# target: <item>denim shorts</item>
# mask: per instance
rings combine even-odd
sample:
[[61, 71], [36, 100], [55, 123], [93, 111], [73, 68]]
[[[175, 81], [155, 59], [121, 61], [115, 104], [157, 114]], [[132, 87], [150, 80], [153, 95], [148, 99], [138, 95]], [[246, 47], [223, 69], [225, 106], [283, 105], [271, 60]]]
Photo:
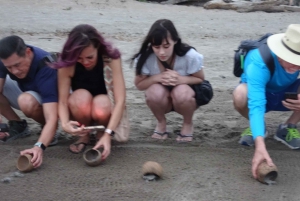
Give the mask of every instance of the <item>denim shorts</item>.
[[294, 83], [281, 92], [273, 93], [266, 92], [266, 97], [267, 101], [266, 108], [266, 112], [273, 111], [290, 111], [289, 109], [283, 106], [282, 101], [285, 100], [285, 92], [297, 92], [300, 85], [300, 79], [297, 79]]

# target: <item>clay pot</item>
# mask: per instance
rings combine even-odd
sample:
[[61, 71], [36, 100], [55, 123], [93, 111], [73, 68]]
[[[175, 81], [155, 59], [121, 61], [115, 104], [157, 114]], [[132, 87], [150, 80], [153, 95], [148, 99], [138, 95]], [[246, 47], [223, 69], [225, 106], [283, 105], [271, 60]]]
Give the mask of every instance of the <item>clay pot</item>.
[[147, 161], [146, 164], [145, 162], [142, 168], [142, 174], [144, 179], [147, 179], [147, 176], [150, 175], [150, 176], [153, 175], [157, 177], [157, 178], [161, 178], [163, 173], [163, 169], [161, 165], [159, 163], [151, 161]]
[[32, 162], [31, 164], [32, 156], [33, 155], [27, 154], [23, 155], [20, 155], [17, 160], [17, 167], [19, 171], [24, 172], [29, 172], [33, 170], [34, 168]]
[[268, 166], [266, 162], [264, 161], [258, 166], [257, 173], [258, 178], [257, 179], [261, 182], [265, 184], [271, 184], [275, 183], [275, 181], [278, 175], [278, 170], [276, 166], [275, 165], [272, 167]]
[[99, 150], [89, 149], [90, 150], [86, 150], [83, 155], [83, 158], [87, 165], [92, 166], [98, 166], [100, 164], [102, 160], [101, 161], [102, 156], [100, 151]]

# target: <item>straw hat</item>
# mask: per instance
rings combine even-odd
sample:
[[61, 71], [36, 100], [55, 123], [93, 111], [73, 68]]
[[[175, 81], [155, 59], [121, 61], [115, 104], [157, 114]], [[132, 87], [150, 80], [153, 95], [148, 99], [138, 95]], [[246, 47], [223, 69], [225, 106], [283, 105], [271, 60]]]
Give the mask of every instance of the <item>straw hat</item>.
[[277, 34], [272, 35], [268, 38], [267, 43], [272, 52], [282, 59], [292, 64], [300, 66], [300, 24], [292, 24], [290, 25], [289, 25], [287, 30], [285, 33]]

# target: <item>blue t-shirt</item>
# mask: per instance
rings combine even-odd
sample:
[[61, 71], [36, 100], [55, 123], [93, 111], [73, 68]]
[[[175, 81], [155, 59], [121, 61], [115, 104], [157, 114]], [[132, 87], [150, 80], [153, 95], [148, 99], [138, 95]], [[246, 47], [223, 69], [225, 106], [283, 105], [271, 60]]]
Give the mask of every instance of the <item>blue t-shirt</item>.
[[241, 77], [241, 83], [247, 83], [248, 95], [248, 102], [249, 114], [250, 126], [254, 139], [259, 136], [264, 137], [265, 130], [264, 117], [267, 102], [266, 97], [266, 92], [272, 93], [276, 93], [280, 92], [284, 90], [296, 81], [300, 71], [298, 71], [292, 74], [287, 73], [284, 68], [280, 64], [276, 56], [272, 51], [272, 55], [274, 60], [275, 67], [273, 77], [268, 68], [264, 62], [260, 54], [258, 49], [250, 51], [247, 55], [245, 60], [244, 71]]
[[16, 80], [20, 88], [23, 92], [28, 91], [34, 91], [41, 95], [42, 103], [58, 102], [57, 78], [57, 70], [49, 67], [45, 65], [43, 68], [38, 69], [38, 65], [43, 58], [49, 54], [49, 53], [39, 48], [32, 46], [27, 45], [32, 51], [34, 55], [29, 71], [25, 78], [20, 79], [10, 73], [0, 60], [0, 77], [5, 79], [7, 74], [9, 74], [12, 80]]

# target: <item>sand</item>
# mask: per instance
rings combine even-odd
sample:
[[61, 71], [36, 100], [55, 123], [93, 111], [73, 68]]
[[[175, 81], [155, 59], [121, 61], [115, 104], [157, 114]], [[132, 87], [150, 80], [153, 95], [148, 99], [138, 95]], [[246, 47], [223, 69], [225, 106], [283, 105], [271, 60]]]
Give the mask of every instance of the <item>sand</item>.
[[[206, 10], [200, 7], [164, 5], [127, 0], [78, 0], [66, 1], [50, 0], [46, 1], [30, 0], [23, 0], [8, 1], [0, 0], [1, 9], [0, 16], [0, 37], [15, 34], [21, 36], [28, 44], [35, 45], [49, 51], [61, 51], [69, 30], [81, 23], [87, 23], [94, 26], [121, 51], [127, 92], [127, 102], [132, 129], [129, 142], [124, 145], [114, 145], [110, 156], [105, 163], [97, 167], [86, 167], [81, 155], [70, 154], [68, 147], [73, 140], [64, 134], [57, 146], [45, 150], [43, 166], [31, 173], [23, 174], [18, 173], [15, 164], [20, 151], [33, 145], [37, 140], [40, 126], [32, 120], [28, 120], [32, 135], [26, 138], [0, 144], [0, 190], [1, 200], [129, 200], [235, 200], [299, 200], [299, 152], [291, 150], [273, 139], [277, 126], [288, 118], [289, 112], [271, 112], [266, 115], [267, 127], [270, 135], [266, 140], [267, 147], [272, 158], [279, 170], [279, 176], [276, 185], [270, 186], [264, 185], [253, 179], [250, 172], [253, 148], [243, 147], [237, 144], [241, 132], [248, 126], [248, 122], [235, 111], [232, 104], [231, 93], [240, 80], [232, 75], [233, 51], [242, 39], [255, 38], [268, 32], [273, 33], [284, 32], [290, 23], [299, 23], [299, 14], [290, 12], [278, 13], [266, 13], [262, 12], [244, 13], [222, 10]], [[183, 41], [193, 46], [204, 56], [206, 77], [214, 87], [214, 97], [210, 104], [202, 107], [196, 111], [194, 118], [195, 130], [193, 143], [177, 144], [174, 132], [181, 129], [182, 117], [175, 113], [168, 114], [168, 130], [172, 132], [171, 138], [163, 142], [149, 138], [156, 124], [156, 120], [146, 105], [143, 92], [137, 90], [133, 83], [134, 71], [127, 60], [136, 52], [153, 22], [161, 18], [171, 19], [177, 28]], [[145, 182], [141, 177], [141, 170], [143, 163], [149, 160], [159, 162], [164, 169], [164, 176], [162, 180], [154, 182]]]

